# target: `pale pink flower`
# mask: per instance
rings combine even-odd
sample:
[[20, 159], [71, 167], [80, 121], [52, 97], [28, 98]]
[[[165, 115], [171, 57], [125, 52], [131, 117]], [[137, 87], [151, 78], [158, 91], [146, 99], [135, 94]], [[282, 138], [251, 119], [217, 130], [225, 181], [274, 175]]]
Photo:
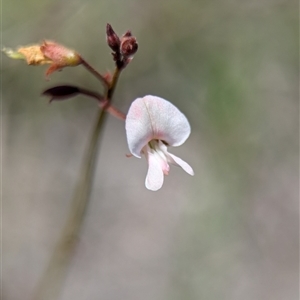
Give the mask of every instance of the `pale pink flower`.
[[189, 136], [191, 131], [189, 123], [185, 115], [178, 110], [175, 106], [168, 101], [159, 97], [149, 95], [142, 98], [137, 98], [131, 105], [126, 118], [126, 131], [128, 144], [131, 154], [139, 158], [144, 154], [148, 162], [148, 170], [145, 183], [147, 189], [155, 191], [162, 187], [164, 179], [164, 175], [168, 175], [170, 169], [169, 164], [179, 166], [189, 174], [194, 175], [193, 169], [184, 161], [178, 157], [168, 152], [167, 146], [179, 146], [183, 144]]

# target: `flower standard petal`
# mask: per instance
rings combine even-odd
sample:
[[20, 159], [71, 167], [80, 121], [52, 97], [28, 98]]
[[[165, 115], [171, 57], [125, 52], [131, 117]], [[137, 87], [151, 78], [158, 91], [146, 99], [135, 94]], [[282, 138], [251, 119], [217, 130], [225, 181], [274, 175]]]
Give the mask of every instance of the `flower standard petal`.
[[140, 157], [142, 148], [152, 139], [162, 140], [172, 146], [178, 146], [184, 143], [190, 134], [191, 129], [188, 121], [184, 115], [172, 104], [168, 101], [156, 96], [151, 96], [149, 95], [142, 98], [137, 98], [131, 105], [126, 118], [126, 130], [128, 145], [131, 153], [137, 157]]
[[141, 158], [141, 151], [144, 146], [153, 138], [153, 131], [150, 117], [145, 104], [144, 103], [143, 98], [137, 98], [131, 105], [129, 109], [128, 113], [126, 117], [125, 126], [128, 144], [130, 152], [135, 156]]
[[184, 143], [190, 134], [191, 130], [188, 120], [185, 116], [178, 108], [168, 101], [162, 98], [155, 96], [148, 95], [143, 98], [143, 100], [147, 109], [152, 125], [154, 137], [156, 139], [165, 141], [168, 145], [173, 146], [179, 146]]

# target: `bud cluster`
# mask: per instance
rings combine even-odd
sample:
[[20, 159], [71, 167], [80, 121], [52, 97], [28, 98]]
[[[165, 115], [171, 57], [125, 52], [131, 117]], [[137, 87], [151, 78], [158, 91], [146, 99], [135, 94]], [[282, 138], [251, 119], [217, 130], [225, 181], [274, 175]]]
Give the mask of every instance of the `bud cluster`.
[[118, 68], [121, 69], [125, 67], [132, 59], [134, 54], [137, 52], [138, 48], [138, 44], [136, 38], [132, 35], [130, 31], [128, 31], [124, 34], [123, 34], [121, 38], [117, 35], [110, 24], [107, 24], [106, 31], [106, 37], [108, 45], [113, 51], [112, 53], [114, 61], [115, 61]]

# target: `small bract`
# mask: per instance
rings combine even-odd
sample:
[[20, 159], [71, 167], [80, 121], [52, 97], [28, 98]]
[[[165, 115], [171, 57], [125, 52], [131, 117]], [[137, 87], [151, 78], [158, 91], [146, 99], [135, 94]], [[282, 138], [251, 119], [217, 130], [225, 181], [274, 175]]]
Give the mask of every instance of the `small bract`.
[[194, 175], [193, 169], [184, 161], [178, 157], [168, 152], [167, 146], [180, 146], [186, 141], [190, 134], [191, 130], [189, 123], [185, 115], [178, 110], [172, 103], [162, 98], [155, 96], [148, 95], [142, 98], [137, 98], [131, 105], [128, 112], [125, 125], [128, 144], [130, 151], [133, 155], [139, 158], [144, 154], [148, 162], [148, 170], [145, 183], [147, 189], [155, 191], [162, 187], [164, 179], [164, 175], [168, 175], [170, 169], [169, 164], [179, 166], [189, 174]]

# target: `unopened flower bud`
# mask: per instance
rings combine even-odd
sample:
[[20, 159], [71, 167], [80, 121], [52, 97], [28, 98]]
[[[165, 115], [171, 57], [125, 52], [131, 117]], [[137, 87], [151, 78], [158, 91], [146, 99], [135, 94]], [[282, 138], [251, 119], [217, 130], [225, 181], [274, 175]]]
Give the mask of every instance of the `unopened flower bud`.
[[130, 30], [129, 30], [125, 32], [122, 37], [128, 37], [132, 36], [132, 34]]
[[107, 24], [106, 29], [106, 37], [108, 45], [114, 52], [118, 52], [120, 47], [120, 40], [118, 36], [114, 31], [111, 25], [109, 24]]
[[[124, 58], [129, 58], [133, 56], [136, 52], [138, 49], [138, 45], [135, 37], [131, 36], [131, 34], [132, 33], [128, 32], [122, 37], [121, 42], [120, 51]], [[130, 36], [126, 35], [126, 34], [130, 33]]]

